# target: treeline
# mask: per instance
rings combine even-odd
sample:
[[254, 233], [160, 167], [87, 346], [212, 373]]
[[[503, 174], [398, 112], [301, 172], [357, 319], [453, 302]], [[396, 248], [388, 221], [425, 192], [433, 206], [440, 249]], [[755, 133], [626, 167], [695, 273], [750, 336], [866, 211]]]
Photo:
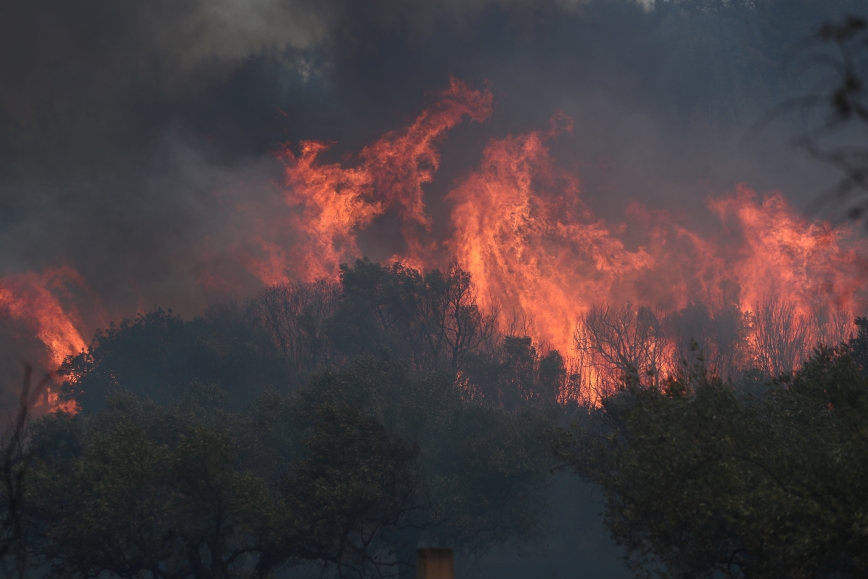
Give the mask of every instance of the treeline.
[[[735, 307], [715, 313], [696, 305], [664, 317], [647, 308], [595, 308], [582, 319], [591, 354], [608, 353], [613, 386], [593, 400], [570, 394], [582, 381], [575, 371], [581, 347], [568, 359], [514, 330], [504, 335], [494, 321], [498, 312], [481, 311], [470, 277], [457, 267], [423, 274], [407, 267], [359, 261], [343, 268], [340, 286], [323, 283], [270, 287], [246, 302], [217, 304], [192, 321], [158, 309], [96, 334], [89, 350], [65, 361], [65, 395], [80, 402], [80, 414], [52, 413], [26, 425], [27, 413], [39, 391], [24, 391], [19, 419], [5, 430], [0, 461], [0, 562], [6, 575], [24, 577], [142, 577], [165, 578], [272, 577], [299, 566], [333, 577], [412, 576], [415, 547], [435, 543], [481, 554], [495, 546], [531, 543], [545, 538], [548, 491], [556, 470], [572, 470], [603, 489], [606, 524], [636, 575], [758, 577], [831, 577], [862, 576], [866, 570], [863, 491], [868, 427], [868, 320], [857, 319], [858, 334], [780, 376], [756, 363], [733, 379], [718, 370], [726, 352], [714, 336], [727, 335], [744, 344], [752, 321]], [[647, 371], [656, 337], [683, 338], [682, 360], [670, 371]], [[785, 305], [769, 303], [778, 320], [798, 319]]]
[[387, 266], [360, 259], [351, 267], [342, 266], [340, 285], [323, 282], [270, 287], [242, 303], [228, 302], [210, 306], [203, 316], [189, 321], [159, 309], [99, 332], [88, 351], [67, 360], [58, 373], [65, 378], [64, 396], [77, 401], [85, 411], [98, 410], [112, 392], [123, 390], [160, 403], [178, 399], [193, 382], [224, 390], [233, 404], [250, 404], [262, 391], [298, 391], [317, 372], [345, 366], [361, 355], [379, 356], [382, 351], [405, 362], [413, 375], [422, 377], [438, 371], [461, 375], [460, 384], [469, 397], [511, 410], [521, 407], [554, 408], [568, 377], [564, 357], [558, 352], [538, 346], [527, 335], [504, 335], [498, 331], [495, 312], [482, 312], [469, 274], [454, 266], [444, 272], [434, 270], [424, 274], [398, 264]]
[[[398, 264], [386, 265], [358, 259], [352, 266], [342, 266], [340, 283], [321, 282], [274, 286], [245, 301], [212, 304], [203, 316], [187, 321], [169, 311], [156, 310], [97, 333], [89, 350], [67, 360], [58, 374], [66, 378], [63, 394], [87, 411], [98, 410], [112, 392], [123, 390], [160, 403], [178, 399], [193, 382], [224, 390], [233, 405], [247, 405], [264, 391], [298, 391], [316, 372], [345, 366], [361, 355], [379, 355], [383, 350], [404, 361], [416, 377], [440, 371], [454, 374], [468, 397], [508, 410], [553, 408], [566, 401], [587, 402], [614, 391], [632, 369], [662, 378], [678, 372], [684, 360], [694, 364], [699, 356], [711, 372], [731, 381], [768, 379], [795, 372], [818, 344], [834, 345], [851, 339], [855, 328], [851, 312], [834, 310], [804, 312], [792, 303], [771, 297], [754, 306], [754, 311], [743, 311], [730, 295], [710, 303], [694, 302], [673, 313], [633, 304], [595, 306], [578, 319], [572, 350], [562, 353], [527, 335], [533, 322], [505, 312], [482, 310], [470, 275], [456, 266], [424, 273]], [[515, 320], [507, 328], [501, 327], [504, 318]]]
[[61, 369], [65, 396], [80, 403], [80, 414], [52, 413], [33, 422], [25, 432], [11, 429], [2, 471], [13, 481], [4, 491], [5, 571], [23, 576], [88, 577], [270, 577], [297, 566], [314, 566], [325, 576], [352, 577], [412, 576], [416, 546], [426, 543], [449, 545], [470, 552], [483, 552], [495, 545], [538, 541], [544, 530], [547, 490], [555, 462], [548, 434], [558, 417], [557, 395], [566, 370], [558, 353], [541, 354], [529, 338], [498, 336], [493, 318], [479, 310], [469, 276], [458, 268], [421, 274], [409, 268], [360, 261], [342, 271], [341, 286], [320, 283], [268, 288], [247, 302], [215, 304], [201, 317], [189, 320], [159, 309], [96, 334], [89, 350], [67, 360]]
[[770, 379], [793, 374], [820, 344], [833, 345], [853, 340], [855, 328], [851, 312], [829, 308], [824, 311], [804, 311], [791, 302], [769, 296], [750, 311], [743, 311], [735, 301], [722, 299], [715, 303], [694, 302], [679, 310], [670, 313], [628, 303], [620, 306], [594, 306], [579, 320], [569, 365], [574, 376], [571, 384], [574, 391], [593, 394], [594, 398], [614, 392], [623, 384], [624, 377], [635, 370], [661, 379], [678, 373], [683, 363], [694, 364], [699, 362], [713, 374], [736, 383], [745, 380]]
[[25, 482], [4, 492], [4, 532], [10, 548], [4, 560], [7, 574], [54, 577], [270, 577], [279, 570], [307, 564], [318, 566], [325, 576], [352, 577], [411, 576], [416, 546], [424, 541], [480, 552], [495, 544], [537, 540], [542, 528], [547, 483], [553, 463], [547, 431], [551, 423], [541, 414], [507, 412], [469, 400], [447, 373], [433, 373], [419, 379], [406, 363], [385, 354], [359, 357], [342, 369], [317, 373], [305, 388], [291, 394], [264, 392], [246, 407], [233, 409], [224, 389], [194, 382], [177, 398], [161, 405], [124, 390], [111, 393], [100, 412], [50, 414], [32, 423], [25, 438], [5, 458], [6, 473]]

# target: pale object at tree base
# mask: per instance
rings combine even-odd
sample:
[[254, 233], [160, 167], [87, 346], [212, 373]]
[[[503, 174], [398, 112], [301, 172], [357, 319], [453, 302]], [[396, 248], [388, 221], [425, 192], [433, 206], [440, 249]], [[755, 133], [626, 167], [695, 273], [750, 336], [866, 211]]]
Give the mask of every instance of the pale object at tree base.
[[416, 567], [416, 579], [454, 579], [453, 549], [449, 548], [417, 548]]

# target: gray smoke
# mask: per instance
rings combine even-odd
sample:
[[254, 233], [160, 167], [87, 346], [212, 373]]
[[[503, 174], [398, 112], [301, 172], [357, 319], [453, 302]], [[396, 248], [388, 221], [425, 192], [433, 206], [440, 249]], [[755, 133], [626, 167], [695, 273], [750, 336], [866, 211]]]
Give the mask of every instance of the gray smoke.
[[[629, 201], [680, 211], [698, 223], [715, 222], [704, 210], [705, 198], [744, 182], [760, 191], [782, 189], [799, 207], [835, 181], [835, 173], [792, 152], [786, 140], [800, 129], [797, 121], [778, 122], [747, 145], [743, 138], [754, 122], [795, 91], [793, 48], [821, 22], [845, 11], [864, 10], [864, 1], [764, 0], [753, 10], [735, 2], [596, 0], [353, 1], [347, 0], [162, 0], [144, 3], [39, 1], [3, 3], [0, 21], [0, 275], [67, 263], [81, 272], [114, 316], [162, 305], [190, 315], [221, 290], [243, 295], [258, 284], [234, 259], [261, 217], [279, 208], [281, 167], [272, 154], [282, 143], [314, 138], [336, 142], [329, 157], [336, 160], [413, 119], [452, 75], [494, 92], [496, 109], [488, 123], [460, 125], [444, 144], [442, 168], [427, 192], [437, 234], [448, 236], [448, 206], [441, 200], [456, 180], [474, 168], [488, 139], [545, 127], [554, 113], [561, 110], [575, 119], [575, 132], [552, 143], [561, 164], [580, 175], [586, 202], [603, 217], [619, 221]], [[360, 237], [373, 258], [387, 257], [394, 249], [388, 217]], [[210, 273], [237, 281], [222, 289], [201, 282]]]

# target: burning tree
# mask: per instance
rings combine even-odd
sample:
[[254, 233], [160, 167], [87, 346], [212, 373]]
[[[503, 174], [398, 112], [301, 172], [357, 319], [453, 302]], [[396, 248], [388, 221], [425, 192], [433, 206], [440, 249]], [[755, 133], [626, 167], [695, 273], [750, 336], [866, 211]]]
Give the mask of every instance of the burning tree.
[[596, 379], [596, 396], [603, 396], [613, 391], [618, 383], [627, 376], [637, 373], [659, 376], [669, 361], [669, 345], [662, 323], [652, 309], [646, 306], [633, 307], [629, 302], [618, 308], [595, 306], [583, 317], [575, 336], [575, 347], [587, 361], [587, 368]]
[[790, 375], [797, 369], [808, 353], [811, 346], [810, 320], [796, 308], [795, 304], [782, 302], [771, 298], [759, 304], [753, 316], [754, 336], [756, 348], [756, 360], [760, 368], [770, 376]]

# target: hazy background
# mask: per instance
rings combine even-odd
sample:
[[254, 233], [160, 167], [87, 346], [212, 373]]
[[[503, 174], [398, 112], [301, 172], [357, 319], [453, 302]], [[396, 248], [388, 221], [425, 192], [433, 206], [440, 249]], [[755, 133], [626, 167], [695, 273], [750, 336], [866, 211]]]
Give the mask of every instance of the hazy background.
[[[149, 2], [10, 0], [0, 6], [0, 276], [69, 264], [83, 275], [104, 312], [125, 317], [160, 305], [193, 316], [212, 298], [254, 292], [260, 284], [233, 259], [268, 208], [280, 205], [281, 167], [272, 154], [283, 143], [312, 138], [336, 142], [328, 157], [338, 160], [384, 133], [410, 123], [452, 75], [494, 93], [495, 111], [487, 123], [459, 125], [442, 145], [442, 167], [428, 190], [428, 205], [438, 234], [448, 236], [448, 207], [441, 200], [455, 181], [477, 165], [487, 140], [545, 127], [555, 111], [575, 118], [574, 135], [558, 137], [553, 146], [559, 162], [579, 175], [587, 204], [601, 216], [618, 222], [631, 201], [676, 212], [702, 228], [716, 223], [704, 208], [707, 195], [727, 192], [742, 182], [759, 191], [781, 190], [799, 208], [835, 182], [836, 173], [794, 152], [788, 140], [814, 122], [811, 116], [790, 116], [746, 142], [747, 131], [770, 110], [817, 80], [799, 58], [799, 45], [820, 23], [845, 12], [866, 12], [866, 2], [854, 0], [700, 0], [640, 3], [628, 0], [154, 0]], [[556, 540], [521, 567], [510, 554], [493, 553], [477, 569], [523, 576], [567, 576], [611, 577], [618, 571], [614, 548], [602, 538], [594, 504], [580, 498], [591, 491], [570, 489], [561, 481], [553, 522]], [[394, 253], [397, 229], [385, 217], [360, 236], [361, 247], [375, 260]], [[233, 282], [220, 286], [203, 282], [211, 272]], [[87, 323], [95, 327], [107, 320], [84, 312]]]

